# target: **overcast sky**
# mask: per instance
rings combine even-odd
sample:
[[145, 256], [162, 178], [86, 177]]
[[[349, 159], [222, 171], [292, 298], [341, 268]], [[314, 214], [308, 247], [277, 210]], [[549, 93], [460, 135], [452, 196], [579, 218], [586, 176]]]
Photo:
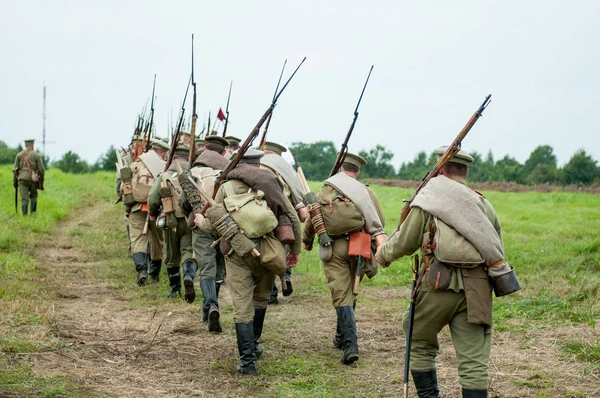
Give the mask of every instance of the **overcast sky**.
[[228, 132], [244, 139], [269, 105], [283, 61], [288, 58], [287, 76], [305, 55], [305, 63], [279, 100], [269, 131], [269, 139], [284, 142], [330, 140], [340, 146], [352, 120], [354, 108], [371, 64], [375, 65], [349, 148], [353, 153], [382, 144], [394, 153], [394, 164], [412, 160], [419, 151], [450, 143], [489, 92], [493, 101], [462, 144], [464, 149], [485, 154], [491, 149], [497, 160], [508, 153], [523, 163], [538, 145], [552, 145], [561, 166], [581, 147], [599, 161], [600, 59], [600, 2], [596, 0], [492, 1], [286, 1], [160, 1], [4, 0], [0, 2], [0, 139], [13, 147], [26, 137], [42, 138], [42, 87], [47, 87], [47, 151], [54, 160], [70, 149], [93, 163], [110, 145], [123, 146], [129, 142], [137, 115], [151, 95], [153, 75], [157, 74], [156, 131], [164, 137], [171, 116], [177, 119], [191, 67], [191, 33], [195, 34], [199, 127], [210, 110], [214, 118], [220, 106], [225, 108], [230, 80], [234, 80]]

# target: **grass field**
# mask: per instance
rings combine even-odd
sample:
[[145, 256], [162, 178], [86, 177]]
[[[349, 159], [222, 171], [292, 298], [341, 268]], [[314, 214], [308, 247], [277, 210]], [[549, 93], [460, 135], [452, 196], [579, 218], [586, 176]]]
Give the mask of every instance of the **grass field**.
[[[80, 176], [66, 175], [54, 169], [47, 174], [47, 191], [41, 192], [36, 219], [15, 216], [10, 167], [0, 167], [0, 215], [3, 220], [0, 241], [0, 397], [35, 396], [54, 397], [93, 396], [401, 396], [404, 342], [400, 322], [407, 300], [411, 276], [406, 258], [362, 283], [356, 314], [361, 358], [357, 366], [348, 368], [339, 364], [339, 353], [330, 347], [335, 321], [321, 265], [315, 252], [304, 253], [293, 277], [295, 293], [268, 310], [263, 341], [266, 352], [258, 365], [260, 376], [247, 378], [234, 374], [237, 357], [231, 302], [226, 291], [221, 301], [224, 333], [218, 336], [210, 335], [200, 321], [201, 297], [193, 304], [165, 299], [168, 286], [164, 272], [160, 284], [139, 288], [135, 284], [135, 272], [128, 256], [122, 206], [112, 206], [113, 174], [107, 173]], [[507, 260], [516, 267], [523, 290], [517, 294], [494, 300], [494, 342], [490, 368], [492, 397], [581, 397], [600, 396], [600, 342], [596, 325], [600, 315], [599, 293], [600, 273], [600, 196], [574, 193], [512, 193], [484, 192], [496, 209], [502, 224]], [[438, 372], [443, 396], [460, 396], [456, 372], [456, 362], [447, 331], [442, 333]], [[389, 232], [397, 224], [403, 198], [410, 197], [411, 190], [375, 186], [375, 190], [384, 207]]]

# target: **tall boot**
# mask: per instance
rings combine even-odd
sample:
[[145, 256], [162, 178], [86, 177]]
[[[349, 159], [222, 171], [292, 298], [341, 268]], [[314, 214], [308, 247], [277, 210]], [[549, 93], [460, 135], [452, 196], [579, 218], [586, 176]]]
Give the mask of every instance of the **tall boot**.
[[185, 294], [184, 295], [185, 300], [189, 303], [193, 303], [195, 299], [196, 293], [195, 295], [194, 281], [197, 265], [194, 260], [186, 260], [183, 265]]
[[462, 397], [465, 398], [487, 398], [488, 394], [487, 390], [477, 390], [463, 389], [462, 392]]
[[167, 273], [169, 277], [169, 282], [171, 289], [167, 296], [169, 298], [177, 298], [181, 293], [181, 280], [179, 271], [180, 267], [176, 266], [174, 267], [167, 267]]
[[159, 282], [161, 267], [162, 269], [162, 260], [156, 260], [152, 259], [150, 264], [149, 271], [149, 283], [157, 283]]
[[217, 296], [217, 285], [214, 278], [207, 278], [200, 281], [201, 289], [203, 293], [203, 320], [206, 319], [205, 322], [208, 322], [208, 329], [210, 332], [221, 333], [222, 329], [220, 321], [220, 315]]
[[28, 205], [22, 205], [22, 215], [25, 216], [27, 215], [28, 211]]
[[273, 285], [272, 290], [268, 303], [269, 305], [274, 304], [278, 304], [278, 289], [276, 285], [276, 282], [274, 282]]
[[436, 371], [434, 368], [433, 370], [425, 371], [411, 370], [411, 374], [417, 391], [418, 396], [421, 398], [440, 398], [437, 382], [437, 376]]
[[147, 257], [146, 253], [142, 252], [138, 252], [133, 254], [133, 259], [137, 273], [137, 282], [138, 286], [145, 286], [148, 275], [148, 271], [147, 270], [148, 266], [147, 261]]
[[235, 323], [238, 348], [240, 357], [240, 361], [237, 367], [237, 372], [248, 375], [252, 375], [256, 374], [256, 370], [255, 363], [256, 359], [255, 352], [255, 343], [253, 322], [247, 323]]
[[292, 270], [291, 268], [287, 268], [285, 272], [286, 289], [282, 289], [282, 293], [284, 297], [290, 296], [293, 292], [293, 288], [291, 278]]
[[216, 283], [216, 297], [217, 301], [218, 301], [220, 289], [223, 282], [224, 281], [219, 282], [219, 281], [214, 282]]
[[333, 338], [333, 344], [334, 348], [341, 350], [343, 349], [343, 335], [341, 329], [341, 325], [340, 318], [338, 315], [337, 317], [336, 332]]
[[259, 360], [263, 352], [262, 346], [259, 340], [262, 334], [263, 327], [266, 314], [266, 309], [255, 309], [254, 316], [253, 326], [254, 330], [255, 352], [256, 359]]
[[356, 326], [354, 312], [353, 308], [349, 306], [336, 307], [337, 314], [340, 321], [341, 330], [343, 337], [343, 355], [341, 359], [341, 362], [346, 365], [350, 365], [359, 359], [359, 354], [358, 350]]
[[32, 216], [33, 216], [36, 211], [37, 207], [37, 202], [32, 201], [30, 207], [30, 212]]

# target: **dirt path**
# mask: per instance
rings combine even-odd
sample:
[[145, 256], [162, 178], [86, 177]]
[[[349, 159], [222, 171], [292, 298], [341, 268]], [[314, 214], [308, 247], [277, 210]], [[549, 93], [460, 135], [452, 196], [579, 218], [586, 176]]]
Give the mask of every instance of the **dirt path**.
[[[64, 343], [64, 349], [36, 355], [31, 359], [35, 373], [58, 373], [67, 375], [94, 396], [129, 397], [279, 396], [331, 395], [331, 391], [319, 389], [321, 385], [330, 383], [354, 396], [401, 396], [404, 343], [401, 330], [402, 301], [408, 294], [407, 288], [387, 289], [363, 288], [357, 312], [361, 359], [356, 367], [349, 368], [338, 364], [338, 352], [330, 346], [335, 321], [327, 291], [307, 287], [309, 281], [300, 276], [294, 276], [296, 292], [279, 305], [269, 308], [263, 341], [266, 352], [259, 364], [260, 377], [250, 378], [236, 375], [237, 352], [230, 299], [226, 287], [221, 300], [224, 334], [210, 335], [201, 321], [201, 298], [190, 306], [181, 300], [171, 301], [165, 299], [150, 307], [133, 300], [107, 276], [106, 268], [115, 262], [89, 252], [79, 238], [86, 229], [108, 222], [112, 227], [121, 228], [122, 224], [108, 203], [86, 209], [58, 227], [55, 234], [41, 247], [38, 255], [39, 265], [49, 276], [46, 281], [56, 294], [55, 315], [52, 321], [53, 331]], [[600, 396], [598, 374], [587, 372], [585, 364], [560, 358], [558, 342], [579, 337], [593, 339], [593, 328], [584, 326], [530, 331], [526, 336], [496, 333], [491, 362], [491, 397], [579, 396], [584, 397]], [[447, 330], [442, 335], [438, 371], [444, 397], [460, 397], [455, 358]], [[135, 289], [133, 268], [124, 253], [118, 266], [131, 267], [132, 283], [124, 289]], [[165, 283], [142, 288], [167, 292]]]

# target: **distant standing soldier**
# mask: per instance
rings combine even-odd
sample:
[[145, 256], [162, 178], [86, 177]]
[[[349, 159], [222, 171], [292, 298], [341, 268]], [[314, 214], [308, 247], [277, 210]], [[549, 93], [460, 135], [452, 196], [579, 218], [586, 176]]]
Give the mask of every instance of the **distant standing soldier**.
[[171, 289], [167, 296], [171, 298], [177, 298], [181, 293], [181, 279], [180, 268], [183, 267], [185, 293], [184, 298], [189, 304], [195, 301], [194, 281], [197, 265], [193, 258], [192, 241], [192, 232], [187, 224], [183, 210], [179, 204], [179, 198], [183, 191], [177, 178], [176, 165], [176, 160], [185, 171], [189, 168], [188, 159], [190, 147], [181, 145], [177, 147], [169, 170], [159, 175], [151, 189], [148, 198], [148, 207], [151, 223], [156, 221], [159, 225], [164, 223], [165, 255], [165, 261]]
[[[260, 342], [269, 298], [276, 273], [282, 275], [286, 266], [293, 267], [297, 265], [301, 249], [300, 242], [301, 237], [300, 224], [293, 206], [285, 197], [280, 181], [270, 172], [260, 169], [260, 158], [265, 154], [261, 151], [248, 149], [240, 162], [228, 175], [229, 180], [221, 185], [215, 198], [216, 204], [223, 204], [231, 217], [245, 234], [254, 241], [256, 249], [261, 253], [258, 258], [249, 253], [242, 257], [233, 251], [226, 256], [227, 284], [231, 295], [234, 308], [234, 318], [240, 361], [237, 367], [238, 372], [244, 374], [256, 374], [255, 361], [261, 356], [263, 349]], [[284, 246], [276, 236], [281, 225], [278, 221], [283, 216], [288, 217], [292, 225], [295, 243], [290, 246], [290, 252], [286, 257]], [[195, 219], [196, 225], [206, 230], [213, 229], [210, 221], [198, 214]], [[258, 194], [259, 189], [264, 195]]]
[[[480, 194], [469, 189], [465, 183], [473, 157], [461, 149], [416, 196], [405, 220], [388, 242], [380, 247], [376, 255], [377, 261], [384, 266], [404, 256], [412, 255], [417, 249], [421, 248], [423, 271], [427, 270], [422, 282], [418, 283], [410, 357], [411, 373], [419, 397], [439, 397], [436, 370], [436, 357], [439, 350], [438, 333], [448, 324], [455, 349], [463, 397], [472, 398], [487, 397], [488, 379], [488, 363], [491, 347], [492, 303], [490, 277], [497, 275], [507, 275], [504, 269], [509, 267], [507, 263], [490, 266], [486, 274], [484, 253], [490, 249], [503, 253], [500, 222], [490, 203]], [[409, 317], [406, 311], [403, 324], [406, 337]], [[439, 156], [445, 153], [446, 146], [433, 151]], [[463, 238], [465, 232], [470, 240]], [[488, 250], [479, 250], [484, 245]], [[455, 220], [450, 226], [450, 220]]]
[[[363, 158], [351, 153], [347, 153], [339, 172], [325, 181], [317, 196], [322, 208], [323, 219], [328, 232], [333, 239], [331, 259], [323, 262], [325, 275], [331, 292], [333, 305], [337, 314], [337, 327], [333, 342], [336, 348], [343, 350], [342, 363], [348, 365], [359, 359], [356, 324], [354, 311], [357, 297], [353, 289], [357, 278], [361, 279], [364, 274], [372, 278], [377, 272], [377, 265], [374, 261], [373, 246], [382, 244], [387, 238], [383, 229], [385, 225], [385, 217], [375, 193], [368, 187], [356, 180], [360, 172], [360, 168], [367, 164]], [[359, 256], [350, 253], [350, 248], [356, 237], [360, 240], [370, 259], [360, 258], [361, 266], [360, 276], [356, 275]], [[315, 230], [309, 216], [304, 228], [303, 245], [306, 250], [311, 250], [315, 234]]]
[[[199, 267], [200, 287], [203, 294], [203, 322], [208, 324], [208, 331], [219, 333], [223, 330], [220, 323], [220, 315], [218, 301], [218, 297], [221, 285], [224, 281], [225, 273], [225, 262], [223, 254], [212, 244], [220, 238], [214, 231], [208, 232], [196, 227], [192, 233], [192, 241], [195, 257]], [[214, 184], [218, 175], [227, 165], [228, 161], [224, 156], [226, 152], [225, 148], [230, 144], [226, 139], [216, 135], [206, 137], [204, 148], [195, 161], [190, 172], [197, 182], [210, 195], [214, 190]], [[185, 212], [189, 214], [192, 210], [184, 191], [182, 195], [182, 206]]]
[[[266, 141], [263, 148], [265, 154], [261, 161], [261, 167], [265, 168], [273, 172], [282, 181], [284, 188], [284, 193], [294, 207], [301, 222], [304, 222], [308, 216], [308, 211], [302, 199], [304, 193], [296, 172], [290, 164], [282, 157], [282, 153], [287, 152], [287, 148], [280, 144], [270, 141]], [[288, 296], [292, 294], [293, 290], [291, 279], [291, 268], [287, 268], [285, 273], [286, 289], [282, 292], [284, 296]], [[270, 299], [268, 304], [278, 304], [278, 290], [275, 282], [274, 284]]]
[[21, 195], [22, 214], [25, 216], [28, 212], [29, 202], [31, 201], [30, 211], [33, 216], [37, 209], [38, 188], [43, 190], [43, 183], [45, 170], [42, 159], [38, 153], [34, 151], [34, 139], [25, 139], [25, 145], [26, 149], [17, 154], [13, 170], [14, 179], [13, 184], [15, 188], [20, 187]]

